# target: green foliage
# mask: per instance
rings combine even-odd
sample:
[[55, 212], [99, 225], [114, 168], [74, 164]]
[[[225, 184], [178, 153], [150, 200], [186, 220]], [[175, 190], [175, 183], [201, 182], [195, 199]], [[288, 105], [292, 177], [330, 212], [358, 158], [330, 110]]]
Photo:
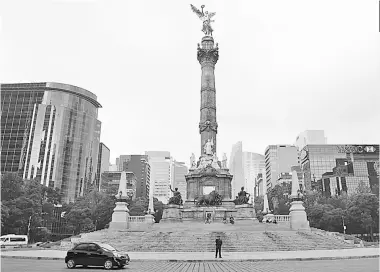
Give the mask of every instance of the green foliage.
[[268, 191], [268, 197], [269, 209], [274, 211], [274, 214], [288, 214], [289, 208], [289, 200], [291, 200], [287, 197], [291, 194], [291, 184], [285, 182], [281, 184], [278, 184], [272, 188], [271, 187]]
[[156, 223], [158, 223], [162, 218], [164, 206], [164, 204], [156, 198], [153, 198], [153, 203], [155, 212], [154, 217]]
[[129, 212], [131, 216], [143, 216], [145, 215], [149, 205], [149, 199], [145, 197], [139, 197], [130, 203]]
[[22, 178], [17, 175], [18, 174], [12, 173], [4, 173], [1, 177], [1, 201], [6, 201], [14, 199], [21, 196], [23, 193], [23, 188], [24, 184]]
[[256, 215], [263, 211], [264, 207], [264, 200], [263, 196], [259, 196], [254, 198], [254, 207]]
[[93, 190], [85, 196], [77, 198], [76, 202], [68, 204], [63, 206], [63, 210], [66, 212], [65, 217], [67, 224], [68, 229], [75, 234], [97, 230], [105, 228], [112, 218], [113, 209], [115, 208], [115, 197], [102, 193]]
[[379, 231], [379, 200], [378, 196], [371, 193], [368, 187], [363, 184], [359, 185], [356, 193], [352, 195], [348, 196], [344, 194], [340, 196], [328, 197], [323, 197], [320, 193], [311, 191], [306, 191], [304, 202], [305, 208], [311, 228], [312, 227], [323, 229], [328, 231], [343, 232], [343, 221], [347, 228], [346, 233], [365, 234], [369, 234], [373, 237], [373, 233]]

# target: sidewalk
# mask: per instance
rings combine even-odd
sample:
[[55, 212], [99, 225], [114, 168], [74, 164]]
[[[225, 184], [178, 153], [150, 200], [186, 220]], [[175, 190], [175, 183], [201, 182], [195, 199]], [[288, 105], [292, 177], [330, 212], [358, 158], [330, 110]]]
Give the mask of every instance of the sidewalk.
[[[278, 251], [256, 252], [222, 252], [223, 259], [216, 259], [219, 261], [258, 261], [291, 260], [320, 260], [343, 259], [379, 257], [380, 253], [379, 248], [357, 248], [353, 249], [329, 250], [292, 251]], [[126, 252], [130, 255], [131, 261], [168, 261], [172, 262], [179, 261], [215, 261], [214, 254], [213, 252]], [[1, 251], [1, 257], [9, 258], [32, 259], [57, 260], [64, 260], [67, 251], [53, 250], [24, 250], [22, 251]]]

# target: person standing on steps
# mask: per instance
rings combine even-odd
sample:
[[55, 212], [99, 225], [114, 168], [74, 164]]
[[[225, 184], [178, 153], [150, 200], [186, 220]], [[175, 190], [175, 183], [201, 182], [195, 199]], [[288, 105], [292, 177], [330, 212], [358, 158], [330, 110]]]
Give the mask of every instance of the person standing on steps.
[[217, 236], [216, 243], [216, 248], [215, 257], [216, 259], [219, 252], [219, 258], [222, 258], [221, 255], [222, 239], [221, 241], [220, 236]]

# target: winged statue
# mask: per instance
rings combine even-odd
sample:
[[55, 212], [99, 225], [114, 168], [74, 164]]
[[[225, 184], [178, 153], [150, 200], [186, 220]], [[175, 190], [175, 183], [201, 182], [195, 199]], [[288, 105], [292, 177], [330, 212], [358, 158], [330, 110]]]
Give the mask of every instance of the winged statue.
[[215, 21], [210, 19], [217, 13], [215, 12], [211, 12], [205, 11], [204, 13], [203, 8], [206, 6], [204, 5], [201, 6], [202, 11], [198, 10], [196, 7], [191, 4], [190, 3], [192, 11], [197, 14], [198, 17], [203, 21], [203, 25], [202, 30], [203, 31], [205, 35], [212, 35], [213, 30], [210, 23]]

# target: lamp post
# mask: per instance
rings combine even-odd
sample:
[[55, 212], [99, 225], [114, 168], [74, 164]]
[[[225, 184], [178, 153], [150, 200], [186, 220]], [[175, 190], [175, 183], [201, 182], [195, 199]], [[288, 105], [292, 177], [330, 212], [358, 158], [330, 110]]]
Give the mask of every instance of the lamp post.
[[344, 221], [344, 217], [342, 216], [343, 232], [345, 235], [346, 233], [346, 227]]

